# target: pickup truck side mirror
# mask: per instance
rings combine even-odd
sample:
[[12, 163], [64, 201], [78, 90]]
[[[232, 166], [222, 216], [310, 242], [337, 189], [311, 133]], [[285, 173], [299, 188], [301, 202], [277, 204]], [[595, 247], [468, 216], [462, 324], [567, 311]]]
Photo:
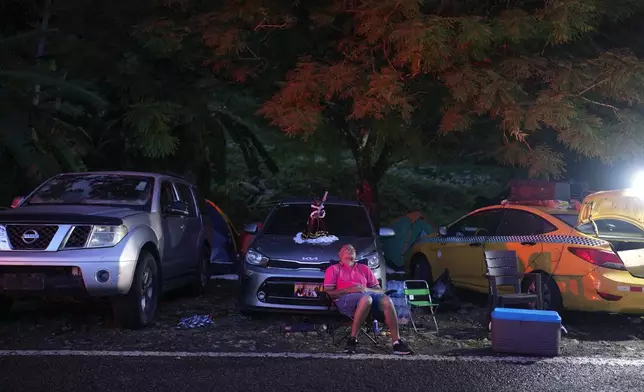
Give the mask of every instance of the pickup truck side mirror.
[[250, 224], [246, 224], [244, 227], [244, 232], [249, 234], [254, 235], [257, 233], [259, 228], [257, 223], [252, 223]]
[[26, 198], [23, 196], [18, 196], [14, 198], [11, 204], [11, 208], [15, 208], [19, 206], [24, 200]]
[[439, 234], [442, 236], [446, 236], [447, 234], [447, 227], [443, 226], [439, 227]]
[[175, 216], [189, 216], [190, 212], [189, 211], [189, 206], [187, 202], [183, 201], [174, 201], [164, 208], [164, 213]]

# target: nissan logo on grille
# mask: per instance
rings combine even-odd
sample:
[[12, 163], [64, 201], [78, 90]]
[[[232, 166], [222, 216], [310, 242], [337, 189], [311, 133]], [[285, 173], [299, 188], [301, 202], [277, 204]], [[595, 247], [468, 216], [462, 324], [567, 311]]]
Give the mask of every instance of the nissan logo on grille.
[[37, 231], [33, 230], [28, 230], [23, 233], [21, 237], [24, 243], [29, 244], [30, 244], [34, 242], [40, 238], [40, 236]]

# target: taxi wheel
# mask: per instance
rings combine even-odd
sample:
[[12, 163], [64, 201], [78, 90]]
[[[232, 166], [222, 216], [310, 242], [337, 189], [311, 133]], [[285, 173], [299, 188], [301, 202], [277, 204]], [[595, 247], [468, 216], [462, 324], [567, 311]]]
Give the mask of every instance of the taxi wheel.
[[[549, 310], [560, 311], [562, 308], [562, 299], [560, 291], [554, 279], [551, 275], [545, 273], [541, 273], [543, 306], [544, 310]], [[533, 279], [527, 279], [522, 282], [522, 290], [525, 292], [536, 293], [535, 282]]]

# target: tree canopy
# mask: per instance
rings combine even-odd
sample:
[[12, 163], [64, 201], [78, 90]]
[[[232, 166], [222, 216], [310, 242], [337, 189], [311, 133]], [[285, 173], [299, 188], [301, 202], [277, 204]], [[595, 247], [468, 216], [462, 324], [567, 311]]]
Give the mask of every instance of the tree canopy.
[[204, 187], [226, 178], [227, 144], [239, 147], [251, 177], [262, 177], [263, 167], [274, 173], [278, 168], [258, 136], [259, 131], [273, 127], [292, 137], [325, 139], [324, 149], [348, 148], [355, 158], [357, 178], [377, 196], [379, 179], [400, 161], [473, 157], [525, 168], [531, 176], [562, 177], [568, 153], [609, 161], [644, 156], [644, 140], [640, 126], [644, 81], [640, 19], [644, 14], [644, 2], [637, 0], [425, 0], [228, 0], [224, 1], [166, 0], [87, 2], [77, 0], [35, 1], [9, 0], [0, 5], [0, 143], [3, 165], [40, 179], [55, 172], [103, 168], [170, 170], [193, 173]]
[[[243, 81], [263, 73], [251, 65], [269, 51], [271, 33], [290, 43], [305, 40], [310, 44], [291, 54], [295, 62], [274, 94], [258, 112], [288, 134], [303, 135], [331, 128], [342, 133], [356, 155], [359, 169], [370, 168], [377, 179], [395, 156], [402, 157], [420, 140], [430, 141], [438, 135], [469, 130], [477, 133], [481, 146], [501, 162], [526, 167], [532, 175], [561, 176], [565, 170], [559, 143], [583, 155], [609, 160], [641, 155], [644, 151], [639, 127], [643, 64], [631, 49], [615, 43], [610, 37], [621, 25], [637, 19], [644, 5], [637, 0], [461, 1], [424, 1], [406, 0], [295, 2], [229, 1], [197, 16], [193, 26], [202, 29], [205, 45], [213, 49], [215, 69]], [[420, 122], [439, 124], [431, 129], [419, 126]], [[187, 6], [191, 1], [175, 0], [170, 3]], [[425, 153], [432, 154], [431, 146], [425, 145]]]

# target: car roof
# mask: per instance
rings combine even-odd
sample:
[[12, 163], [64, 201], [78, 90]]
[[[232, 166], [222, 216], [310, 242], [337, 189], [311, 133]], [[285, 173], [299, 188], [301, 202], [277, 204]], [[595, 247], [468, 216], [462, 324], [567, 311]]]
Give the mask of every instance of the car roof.
[[187, 180], [176, 175], [149, 172], [127, 171], [91, 171], [87, 172], [71, 172], [61, 173], [58, 175], [112, 175], [135, 176], [141, 176], [152, 177], [157, 180], [169, 178], [181, 181], [185, 183], [191, 184], [191, 182]]
[[553, 215], [556, 214], [563, 214], [578, 215], [579, 211], [572, 209], [561, 209], [551, 208], [539, 206], [523, 205], [519, 204], [508, 204], [502, 205], [494, 205], [483, 207], [477, 210], [472, 211], [468, 214], [470, 214], [476, 211], [482, 211], [492, 209], [515, 209], [529, 211], [538, 211]]
[[[358, 201], [338, 198], [328, 197], [324, 204], [327, 205], [331, 204], [334, 205], [340, 205], [351, 206], [362, 207], [362, 203]], [[314, 202], [315, 198], [311, 197], [304, 198], [303, 196], [298, 198], [290, 198], [284, 199], [278, 203], [281, 205], [286, 204], [310, 204]]]

